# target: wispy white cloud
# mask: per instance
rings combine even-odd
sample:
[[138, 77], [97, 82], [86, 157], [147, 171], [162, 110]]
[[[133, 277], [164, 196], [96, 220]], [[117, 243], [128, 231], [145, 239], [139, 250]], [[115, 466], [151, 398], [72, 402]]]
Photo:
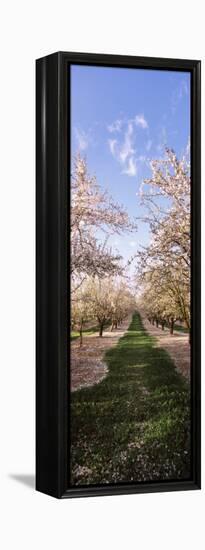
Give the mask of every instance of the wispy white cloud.
[[75, 136], [77, 143], [78, 148], [82, 151], [83, 151], [87, 149], [89, 144], [89, 135], [83, 130], [79, 128], [75, 127]]
[[112, 122], [112, 123], [107, 126], [108, 131], [111, 133], [118, 133], [122, 131], [124, 126], [125, 128], [129, 123], [134, 124], [138, 127], [142, 128], [143, 129], [148, 129], [148, 123], [146, 119], [145, 118], [144, 114], [136, 114], [133, 118], [127, 119], [129, 118], [117, 119]]
[[120, 132], [122, 128], [123, 122], [121, 119], [119, 119], [115, 120], [112, 124], [108, 125], [108, 127], [107, 127], [109, 132], [112, 133], [116, 132]]
[[134, 121], [135, 119], [135, 124], [143, 129], [147, 129], [148, 127], [148, 123], [143, 114], [138, 114], [137, 116], [136, 114]]
[[135, 152], [133, 146], [133, 142], [132, 138], [133, 134], [133, 125], [131, 121], [129, 121], [128, 124], [127, 129], [124, 136], [124, 141], [120, 149], [119, 154], [120, 159], [122, 163], [126, 163], [124, 162]]
[[122, 168], [122, 173], [132, 176], [136, 175], [137, 171], [136, 162], [134, 156], [136, 151], [135, 151], [133, 143], [134, 138], [133, 133], [133, 123], [130, 119], [127, 123], [125, 131], [123, 135], [123, 139], [119, 140], [120, 139], [109, 139], [108, 142], [110, 151], [113, 156], [120, 164]]
[[144, 155], [139, 155], [136, 160], [141, 162], [145, 162], [146, 160], [146, 156]]
[[[148, 129], [148, 123], [145, 118], [143, 114], [137, 114], [133, 118], [116, 119], [112, 124], [108, 126], [108, 131], [112, 133], [116, 134], [113, 139], [108, 139], [109, 148], [112, 155], [119, 163], [122, 169], [122, 173], [134, 177], [137, 173], [137, 165], [138, 161], [141, 162], [146, 160], [145, 156], [142, 155], [137, 157], [136, 141], [137, 127], [144, 129]], [[152, 143], [149, 139], [147, 143], [147, 151], [151, 147]]]
[[131, 176], [135, 176], [137, 174], [137, 170], [136, 161], [133, 156], [128, 159], [128, 162], [126, 167], [123, 171], [123, 173], [128, 175]]
[[117, 140], [115, 139], [109, 139], [108, 142], [111, 153], [115, 158], [116, 152]]

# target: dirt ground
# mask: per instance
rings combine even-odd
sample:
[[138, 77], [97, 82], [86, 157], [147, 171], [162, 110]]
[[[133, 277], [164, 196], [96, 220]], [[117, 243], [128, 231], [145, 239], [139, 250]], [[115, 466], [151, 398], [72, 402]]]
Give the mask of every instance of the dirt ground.
[[170, 335], [168, 328], [165, 328], [163, 332], [160, 325], [157, 329], [157, 327], [152, 325], [145, 316], [141, 314], [144, 327], [148, 332], [151, 335], [157, 338], [158, 346], [164, 348], [169, 354], [173, 360], [178, 371], [190, 381], [190, 345], [188, 339], [188, 335], [184, 333], [180, 333], [175, 330], [173, 335]]
[[79, 345], [79, 339], [76, 339], [71, 345], [71, 391], [72, 391], [98, 383], [105, 377], [108, 371], [107, 365], [102, 361], [106, 350], [116, 345], [118, 341], [124, 334], [127, 330], [131, 321], [131, 317], [128, 317], [121, 325], [118, 329], [111, 331], [109, 326], [103, 333], [103, 337], [99, 337], [97, 332], [87, 336], [83, 336], [83, 344], [81, 348]]

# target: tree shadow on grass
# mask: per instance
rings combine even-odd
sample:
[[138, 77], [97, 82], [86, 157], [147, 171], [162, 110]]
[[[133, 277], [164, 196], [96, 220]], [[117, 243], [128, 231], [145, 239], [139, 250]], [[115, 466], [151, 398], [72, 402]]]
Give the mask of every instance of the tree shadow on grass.
[[117, 345], [106, 352], [104, 358], [109, 368], [108, 375], [99, 385], [77, 391], [71, 398], [72, 482], [78, 484], [85, 483], [103, 483], [117, 481], [137, 481], [171, 479], [183, 479], [189, 477], [190, 463], [190, 441], [189, 437], [190, 419], [190, 402], [189, 387], [181, 375], [176, 371], [173, 361], [164, 349], [155, 347], [156, 339], [148, 334], [142, 324], [140, 316], [135, 314], [127, 333], [120, 339]]

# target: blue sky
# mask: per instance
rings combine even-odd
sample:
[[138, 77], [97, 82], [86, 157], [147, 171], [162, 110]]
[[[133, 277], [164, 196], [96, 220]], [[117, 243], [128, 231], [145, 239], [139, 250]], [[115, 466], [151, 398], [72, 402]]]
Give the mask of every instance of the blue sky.
[[[115, 200], [125, 206], [130, 216], [140, 217], [143, 213], [137, 193], [143, 179], [150, 175], [149, 159], [164, 157], [164, 145], [174, 149], [177, 155], [181, 157], [185, 151], [190, 135], [190, 73], [141, 69], [110, 68], [72, 65], [71, 70], [71, 153], [73, 157], [79, 152], [86, 157], [90, 174], [95, 174], [100, 185], [110, 193]], [[126, 260], [136, 252], [140, 245], [147, 245], [149, 237], [147, 225], [140, 222], [137, 233], [111, 237], [109, 242], [113, 247], [117, 248]]]

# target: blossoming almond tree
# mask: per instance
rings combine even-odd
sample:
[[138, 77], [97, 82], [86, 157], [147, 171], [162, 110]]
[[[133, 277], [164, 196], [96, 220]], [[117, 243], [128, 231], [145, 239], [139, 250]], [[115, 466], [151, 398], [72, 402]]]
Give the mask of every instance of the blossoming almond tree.
[[140, 300], [141, 306], [146, 312], [147, 316], [152, 323], [161, 324], [163, 330], [166, 323], [170, 328], [170, 333], [173, 334], [174, 324], [177, 320], [182, 320], [186, 322], [186, 326], [190, 329], [190, 322], [189, 318], [190, 306], [189, 301], [184, 298], [188, 298], [186, 288], [184, 289], [181, 283], [173, 273], [161, 273], [160, 277], [158, 271], [148, 274], [146, 282], [143, 285], [143, 292]]
[[73, 289], [76, 290], [85, 278], [87, 276], [96, 275], [100, 277], [122, 273], [122, 265], [120, 265], [121, 255], [113, 253], [112, 249], [107, 246], [108, 236], [113, 233], [121, 234], [122, 232], [136, 230], [136, 225], [130, 221], [127, 212], [119, 205], [114, 202], [107, 192], [101, 191], [95, 177], [90, 177], [88, 173], [86, 161], [79, 156], [75, 160], [74, 173], [71, 182], [71, 270]]
[[87, 296], [89, 296], [89, 306], [92, 318], [96, 318], [99, 325], [99, 336], [102, 337], [104, 328], [106, 323], [110, 322], [112, 330], [126, 318], [129, 312], [135, 310], [135, 300], [124, 280], [120, 278], [115, 279], [111, 277], [100, 278], [96, 277], [89, 278], [85, 284], [86, 292]]
[[141, 190], [142, 204], [147, 207], [148, 211], [145, 221], [149, 224], [151, 237], [150, 244], [138, 252], [138, 278], [142, 284], [146, 282], [146, 296], [153, 305], [153, 314], [156, 315], [156, 308], [161, 310], [157, 315], [167, 319], [172, 334], [175, 320], [179, 318], [184, 320], [188, 328], [190, 328], [190, 168], [189, 161], [185, 156], [180, 162], [176, 157], [175, 153], [170, 149], [166, 149], [166, 159], [151, 162], [152, 177], [144, 181]]
[[87, 288], [90, 298], [90, 306], [92, 309], [93, 318], [97, 318], [96, 319], [99, 325], [99, 336], [102, 337], [105, 324], [111, 319], [112, 311], [112, 290], [109, 278], [103, 279], [97, 277], [93, 277], [88, 280], [87, 284]]
[[82, 346], [83, 340], [83, 329], [86, 323], [93, 318], [92, 315], [92, 310], [91, 306], [90, 295], [87, 288], [85, 284], [83, 284], [76, 290], [75, 297], [71, 303], [71, 320], [73, 328], [79, 329], [80, 339], [80, 346]]
[[135, 298], [131, 291], [130, 292], [129, 286], [124, 279], [118, 279], [113, 280], [112, 285], [112, 317], [111, 315], [112, 325], [111, 330], [117, 329], [117, 328], [128, 315], [136, 309], [136, 303]]

